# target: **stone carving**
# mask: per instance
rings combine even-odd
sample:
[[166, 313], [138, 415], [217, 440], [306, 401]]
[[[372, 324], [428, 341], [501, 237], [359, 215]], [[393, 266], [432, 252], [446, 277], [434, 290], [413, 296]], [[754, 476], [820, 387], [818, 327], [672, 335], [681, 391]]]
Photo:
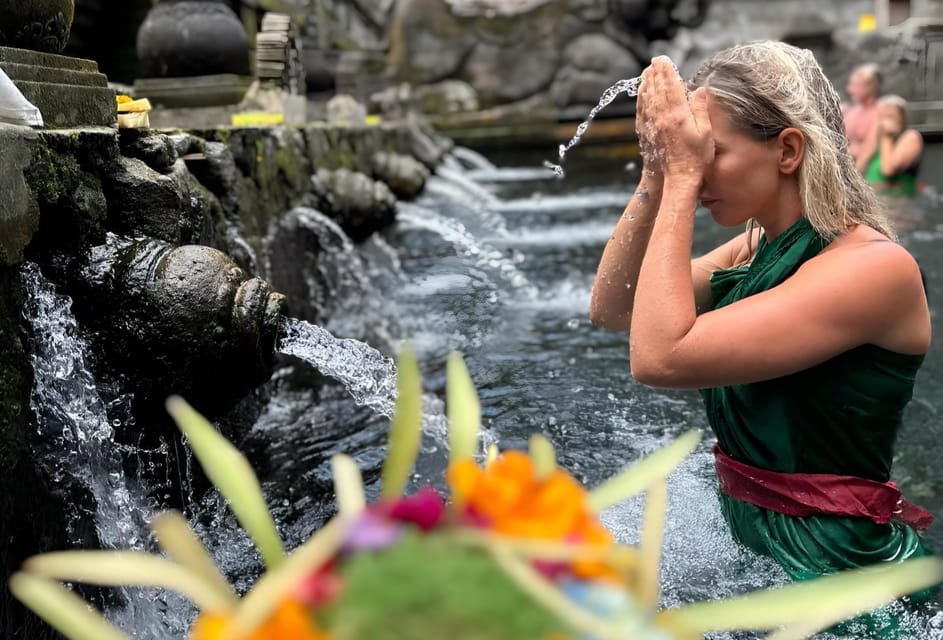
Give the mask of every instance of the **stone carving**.
[[243, 99], [251, 81], [248, 39], [240, 20], [228, 5], [218, 0], [161, 0], [148, 14], [138, 31], [136, 45], [141, 73], [134, 83], [135, 93], [144, 96], [157, 105], [172, 107], [198, 107], [235, 104]]
[[0, 45], [52, 53], [61, 53], [68, 42], [74, 15], [74, 0], [0, 0]]
[[249, 75], [248, 40], [242, 25], [235, 13], [227, 5], [210, 0], [162, 0], [148, 14], [138, 31], [137, 46], [141, 76], [151, 78], [187, 77], [220, 74]]
[[363, 240], [373, 232], [394, 222], [396, 199], [389, 187], [383, 182], [377, 181], [362, 173], [342, 168], [334, 171], [323, 169], [319, 169], [311, 179], [312, 190], [318, 209], [337, 222], [348, 236], [355, 241]]
[[371, 169], [373, 177], [387, 184], [396, 196], [405, 199], [411, 199], [420, 193], [430, 175], [429, 169], [412, 156], [390, 152], [376, 152], [371, 159]]
[[328, 123], [333, 125], [348, 126], [359, 126], [364, 123], [367, 115], [366, 107], [351, 96], [346, 94], [338, 94], [331, 98], [326, 105], [326, 118]]
[[209, 406], [224, 406], [241, 397], [270, 373], [284, 297], [259, 277], [250, 277], [223, 252], [200, 244], [176, 246], [153, 239], [109, 235], [106, 243], [93, 247], [62, 277], [75, 279], [67, 287], [74, 294], [76, 315], [92, 330], [99, 349], [115, 369], [134, 381], [137, 393], [160, 400], [170, 393], [182, 393]]

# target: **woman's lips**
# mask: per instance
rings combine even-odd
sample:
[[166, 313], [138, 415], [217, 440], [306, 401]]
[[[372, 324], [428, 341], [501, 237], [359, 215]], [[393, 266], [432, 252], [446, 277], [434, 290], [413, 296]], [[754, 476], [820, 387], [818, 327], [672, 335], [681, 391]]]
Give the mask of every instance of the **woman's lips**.
[[702, 207], [708, 208], [712, 205], [719, 201], [715, 198], [700, 198], [700, 203]]

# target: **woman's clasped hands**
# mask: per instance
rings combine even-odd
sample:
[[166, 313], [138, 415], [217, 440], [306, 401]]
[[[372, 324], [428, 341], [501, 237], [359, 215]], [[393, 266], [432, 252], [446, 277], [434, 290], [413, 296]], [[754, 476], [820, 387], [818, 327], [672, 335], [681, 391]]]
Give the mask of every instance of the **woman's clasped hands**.
[[653, 59], [650, 66], [644, 70], [637, 99], [636, 112], [636, 128], [640, 143], [643, 160], [647, 168], [661, 173], [669, 180], [689, 180], [700, 183], [706, 168], [714, 158], [714, 144], [708, 112], [708, 94], [703, 88], [688, 93], [676, 67], [665, 55]]

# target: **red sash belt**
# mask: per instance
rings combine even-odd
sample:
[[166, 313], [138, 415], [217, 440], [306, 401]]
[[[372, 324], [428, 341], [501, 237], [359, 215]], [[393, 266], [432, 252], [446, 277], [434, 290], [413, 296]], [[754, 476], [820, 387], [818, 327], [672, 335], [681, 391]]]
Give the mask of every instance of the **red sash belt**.
[[935, 517], [927, 511], [903, 498], [896, 484], [892, 482], [883, 483], [853, 476], [828, 474], [782, 473], [759, 468], [733, 460], [715, 444], [714, 449], [716, 471], [722, 491], [728, 496], [775, 512], [793, 516], [832, 515], [867, 518], [878, 524], [887, 524], [893, 519], [899, 520], [917, 529], [927, 529]]

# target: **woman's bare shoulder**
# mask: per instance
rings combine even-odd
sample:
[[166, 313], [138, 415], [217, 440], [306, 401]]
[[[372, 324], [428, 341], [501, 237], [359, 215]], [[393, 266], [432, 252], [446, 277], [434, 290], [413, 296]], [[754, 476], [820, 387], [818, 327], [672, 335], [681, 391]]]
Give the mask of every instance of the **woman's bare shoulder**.
[[889, 287], [897, 287], [908, 282], [922, 284], [918, 265], [912, 254], [900, 244], [874, 229], [863, 224], [859, 224], [840, 235], [815, 259], [811, 260], [805, 265], [812, 271], [819, 273], [823, 270], [837, 270], [846, 277], [859, 282], [864, 278], [868, 279], [869, 286], [876, 287], [882, 284]]

